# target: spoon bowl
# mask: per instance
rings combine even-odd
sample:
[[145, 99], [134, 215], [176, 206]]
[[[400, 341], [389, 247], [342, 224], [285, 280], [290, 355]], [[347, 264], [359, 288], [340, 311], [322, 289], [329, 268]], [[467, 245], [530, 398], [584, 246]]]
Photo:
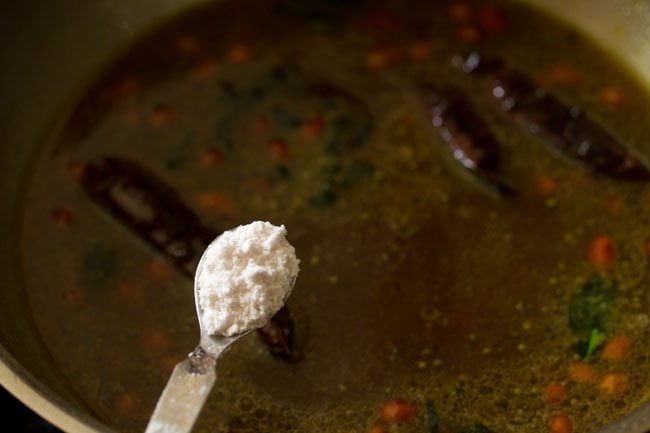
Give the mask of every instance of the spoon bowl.
[[[199, 295], [200, 289], [199, 278], [206, 263], [207, 252], [211, 249], [219, 238], [217, 237], [203, 252], [196, 269], [194, 281], [194, 296], [195, 306], [200, 332], [200, 338], [198, 346], [182, 361], [176, 365], [159, 399], [144, 433], [189, 433], [192, 429], [199, 414], [216, 380], [216, 364], [219, 357], [228, 350], [233, 343], [257, 328], [252, 327], [240, 333], [230, 336], [208, 333], [203, 319], [204, 313], [199, 301]], [[286, 294], [282, 300], [283, 306], [296, 280], [295, 275], [290, 282]]]

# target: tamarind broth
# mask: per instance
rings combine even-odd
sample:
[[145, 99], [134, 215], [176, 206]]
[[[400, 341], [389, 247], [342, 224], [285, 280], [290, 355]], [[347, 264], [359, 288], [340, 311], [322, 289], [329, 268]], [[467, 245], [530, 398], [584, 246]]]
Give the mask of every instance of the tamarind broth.
[[[205, 225], [217, 232], [258, 219], [284, 224], [302, 262], [301, 273], [288, 305], [295, 328], [294, 343], [302, 358], [293, 363], [271, 356], [258, 335], [248, 335], [219, 362], [219, 381], [195, 429], [200, 432], [331, 431], [466, 431], [545, 431], [559, 413], [578, 431], [592, 431], [647, 401], [650, 387], [646, 239], [650, 232], [648, 183], [616, 181], [594, 174], [504, 121], [483, 97], [484, 84], [452, 67], [451, 56], [473, 49], [501, 57], [569, 103], [581, 106], [642, 156], [649, 155], [650, 98], [615, 60], [574, 30], [524, 7], [470, 1], [451, 3], [385, 1], [363, 4], [282, 1], [221, 2], [181, 15], [135, 43], [105, 71], [73, 111], [67, 126], [41, 149], [26, 185], [19, 249], [25, 289], [36, 324], [54, 362], [89, 408], [103, 421], [122, 432], [142, 430], [174, 364], [192, 349], [198, 338], [190, 278], [87, 198], [79, 184], [85, 165], [111, 154], [140, 163], [174, 189]], [[463, 90], [502, 145], [503, 173], [517, 192], [512, 199], [495, 195], [457, 166], [430, 124], [415, 88], [422, 81]], [[576, 348], [580, 338], [569, 326], [569, 305], [592, 276], [619, 284], [607, 324], [589, 333], [590, 354]], [[416, 408], [397, 420], [377, 410], [389, 401]], [[615, 359], [605, 355], [609, 343], [619, 335], [629, 342]], [[598, 235], [607, 240], [604, 250], [588, 250]]]

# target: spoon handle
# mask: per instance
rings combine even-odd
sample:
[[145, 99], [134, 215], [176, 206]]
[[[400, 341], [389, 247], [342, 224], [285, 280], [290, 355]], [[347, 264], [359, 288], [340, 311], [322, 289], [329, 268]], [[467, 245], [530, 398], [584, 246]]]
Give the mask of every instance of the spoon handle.
[[153, 414], [144, 433], [189, 433], [193, 426], [216, 380], [216, 359], [205, 352], [202, 348], [198, 347], [188, 358], [177, 364], [172, 373], [163, 392], [158, 401]]

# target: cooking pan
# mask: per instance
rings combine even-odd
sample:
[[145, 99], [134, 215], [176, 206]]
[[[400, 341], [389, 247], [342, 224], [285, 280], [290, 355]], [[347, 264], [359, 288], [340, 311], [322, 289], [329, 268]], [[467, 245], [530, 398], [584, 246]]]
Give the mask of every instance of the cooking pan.
[[[62, 376], [51, 361], [30, 319], [30, 314], [22, 296], [14, 247], [18, 197], [22, 194], [19, 186], [35, 146], [42, 141], [44, 134], [60, 128], [64, 118], [84, 87], [92, 81], [96, 72], [133, 38], [177, 12], [202, 2], [202, 0], [133, 0], [129, 1], [91, 0], [27, 0], [4, 3], [0, 28], [0, 189], [3, 204], [0, 208], [0, 384], [42, 416], [65, 431], [74, 432], [111, 432], [109, 428], [93, 415], [73, 391], [68, 378]], [[590, 36], [624, 63], [650, 89], [650, 2], [646, 0], [525, 0], [534, 6], [569, 22]], [[602, 433], [641, 433], [650, 431], [650, 402], [604, 429]]]

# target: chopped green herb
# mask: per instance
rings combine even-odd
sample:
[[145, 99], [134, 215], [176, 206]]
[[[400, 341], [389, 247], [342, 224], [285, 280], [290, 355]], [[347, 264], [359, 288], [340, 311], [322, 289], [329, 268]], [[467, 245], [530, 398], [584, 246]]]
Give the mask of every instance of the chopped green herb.
[[606, 334], [602, 333], [599, 329], [593, 329], [590, 336], [585, 353], [584, 359], [589, 359], [594, 353], [607, 339]]
[[372, 175], [374, 171], [374, 167], [369, 163], [361, 161], [355, 161], [343, 167], [340, 163], [331, 163], [324, 166], [321, 170], [323, 177], [319, 192], [313, 195], [310, 200], [310, 204], [315, 207], [325, 207], [333, 205], [336, 200], [336, 195], [346, 188], [350, 187]]
[[584, 359], [590, 357], [598, 348], [604, 342], [611, 305], [617, 290], [617, 283], [606, 281], [599, 276], [593, 275], [584, 285], [581, 291], [571, 298], [568, 309], [569, 326], [578, 340], [577, 350]]

